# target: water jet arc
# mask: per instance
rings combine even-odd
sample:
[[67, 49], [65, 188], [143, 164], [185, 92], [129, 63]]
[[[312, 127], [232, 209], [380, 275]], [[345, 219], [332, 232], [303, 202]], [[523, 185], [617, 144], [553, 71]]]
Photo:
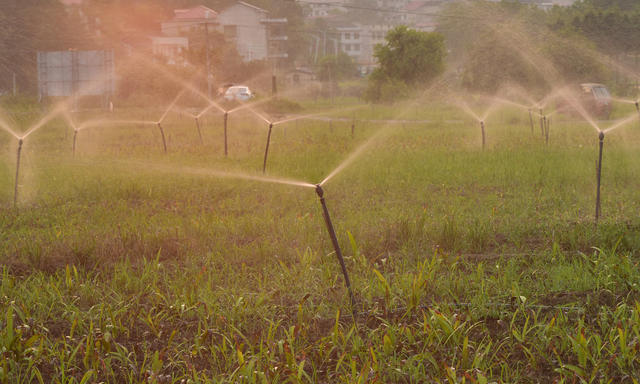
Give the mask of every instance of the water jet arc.
[[599, 152], [597, 166], [597, 190], [596, 199], [595, 218], [595, 222], [597, 226], [599, 219], [601, 215], [601, 204], [600, 200], [601, 196], [601, 174], [602, 166], [603, 148], [605, 133], [600, 131], [599, 136]]
[[344, 260], [342, 252], [338, 242], [337, 238], [329, 213], [324, 196], [324, 192], [321, 186], [318, 184], [315, 189], [320, 201], [322, 207], [324, 220], [333, 246], [338, 260], [341, 267], [346, 287], [348, 291], [350, 298], [352, 313], [355, 321], [356, 314], [355, 307], [355, 297], [352, 290], [351, 284]]
[[270, 142], [273, 127], [273, 123], [270, 123], [269, 125], [267, 138], [264, 156], [263, 165], [263, 175], [266, 171], [266, 167]]
[[18, 194], [19, 172], [20, 167], [21, 153], [23, 144], [23, 140], [21, 137], [18, 141], [17, 157], [16, 168], [15, 176], [14, 195], [14, 207], [17, 206]]

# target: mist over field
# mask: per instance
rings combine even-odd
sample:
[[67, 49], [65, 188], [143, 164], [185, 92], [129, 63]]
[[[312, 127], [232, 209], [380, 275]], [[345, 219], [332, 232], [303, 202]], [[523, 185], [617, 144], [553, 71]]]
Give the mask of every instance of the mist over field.
[[640, 5], [631, 0], [469, 1], [445, 0], [4, 0], [0, 10], [0, 383], [636, 383], [640, 369], [640, 91]]

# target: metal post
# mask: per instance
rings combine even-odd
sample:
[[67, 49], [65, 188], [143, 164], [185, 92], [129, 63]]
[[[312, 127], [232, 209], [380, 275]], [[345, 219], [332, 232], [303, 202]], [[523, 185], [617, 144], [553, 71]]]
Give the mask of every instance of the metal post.
[[640, 102], [638, 101], [636, 101], [635, 104], [636, 109], [639, 114], [640, 114]]
[[337, 238], [329, 213], [324, 197], [323, 198], [324, 192], [320, 185], [316, 185], [316, 192], [319, 197], [322, 207], [324, 220], [339, 263], [341, 267], [346, 287], [349, 293], [352, 308], [352, 312], [355, 320], [356, 313], [355, 310], [355, 298], [352, 289], [348, 273], [345, 265], [343, 256]]
[[224, 154], [226, 158], [228, 155], [228, 145], [227, 132], [228, 116], [228, 112], [225, 111], [223, 121], [224, 119]]
[[352, 122], [351, 127], [351, 135], [352, 139], [354, 138], [355, 134], [355, 118]]
[[199, 119], [198, 117], [195, 117], [195, 121], [198, 134], [199, 135], [200, 143], [203, 144], [203, 138], [201, 132], [200, 126]]
[[164, 151], [165, 155], [167, 152], [167, 147], [166, 140], [165, 136], [164, 131], [160, 122], [158, 122], [157, 125], [160, 131], [162, 139]]
[[550, 120], [550, 117], [546, 117], [546, 115], [544, 119], [545, 123], [545, 142], [548, 146], [549, 140]]
[[[277, 79], [275, 74], [273, 74], [272, 77], [272, 95], [275, 96], [277, 95]], [[274, 65], [274, 71], [275, 69], [275, 63]]]
[[265, 150], [263, 165], [263, 173], [267, 172], [266, 171], [266, 168], [268, 153], [270, 142], [271, 135], [273, 126], [273, 122], [269, 124], [267, 139]]
[[15, 178], [14, 195], [14, 206], [18, 205], [17, 204], [18, 196], [19, 172], [20, 164], [22, 147], [23, 145], [23, 140], [21, 137], [18, 141], [17, 157], [16, 168]]
[[72, 150], [73, 157], [75, 157], [76, 149], [77, 138], [78, 130], [76, 129], [74, 129], [73, 143]]
[[481, 121], [480, 123], [482, 135], [482, 148], [484, 151], [486, 143], [485, 130], [485, 126], [484, 121]]
[[599, 137], [599, 153], [597, 167], [597, 188], [596, 201], [595, 220], [596, 224], [597, 224], [601, 214], [601, 210], [600, 199], [601, 194], [600, 190], [601, 184], [601, 177], [602, 163], [603, 149], [604, 139], [605, 135], [604, 132], [600, 132]]
[[541, 133], [543, 137], [544, 135], [544, 130], [543, 113], [542, 109], [539, 110], [540, 119], [540, 123]]
[[531, 132], [533, 136], [534, 133], [534, 124], [532, 114], [532, 110], [530, 109], [527, 111], [529, 112], [529, 116], [531, 128]]

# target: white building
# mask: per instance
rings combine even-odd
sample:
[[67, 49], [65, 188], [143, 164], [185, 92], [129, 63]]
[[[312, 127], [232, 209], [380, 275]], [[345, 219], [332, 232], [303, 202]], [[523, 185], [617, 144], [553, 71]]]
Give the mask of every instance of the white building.
[[442, 0], [416, 0], [408, 2], [401, 10], [404, 12], [400, 14], [400, 23], [420, 31], [431, 32], [435, 30], [437, 26], [438, 15], [446, 1]]
[[173, 37], [184, 36], [189, 33], [201, 30], [209, 27], [216, 28], [218, 24], [217, 18], [218, 14], [217, 12], [207, 7], [201, 5], [192, 8], [184, 9], [178, 9], [174, 10], [174, 16], [171, 20], [161, 23], [162, 35]]
[[341, 6], [344, 4], [344, 0], [325, 0], [321, 2], [314, 2], [310, 3], [305, 1], [299, 1], [305, 12], [305, 16], [309, 18], [324, 18], [332, 16], [338, 14], [347, 12], [345, 7]]
[[[201, 5], [192, 8], [174, 10], [174, 18], [161, 24], [163, 36], [172, 37], [183, 37], [188, 34], [197, 31], [203, 31], [207, 28], [221, 32], [227, 41], [235, 45], [236, 49], [245, 62], [257, 60], [274, 59], [286, 57], [285, 46], [288, 38], [284, 29], [287, 23], [286, 19], [270, 19], [268, 11], [245, 2], [239, 1], [218, 12]], [[176, 49], [181, 48], [185, 43], [176, 41]], [[168, 47], [162, 48], [169, 51]], [[169, 43], [166, 39], [163, 43]]]
[[283, 28], [288, 23], [286, 19], [270, 19], [268, 11], [245, 2], [240, 1], [222, 10], [218, 15], [219, 28], [227, 40], [234, 43], [239, 54], [246, 61], [272, 59], [286, 57], [284, 46], [288, 38]]
[[340, 51], [345, 53], [351, 57], [357, 65], [361, 73], [369, 73], [377, 64], [374, 54], [374, 49], [377, 44], [384, 44], [387, 32], [395, 27], [392, 25], [369, 25], [354, 24], [350, 25], [346, 25], [335, 28], [338, 34], [338, 44]]

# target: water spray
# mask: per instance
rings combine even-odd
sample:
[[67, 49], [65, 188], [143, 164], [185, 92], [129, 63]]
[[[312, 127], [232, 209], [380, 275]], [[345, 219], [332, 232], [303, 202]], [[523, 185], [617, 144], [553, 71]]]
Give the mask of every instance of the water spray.
[[226, 158], [228, 155], [228, 144], [227, 131], [228, 117], [228, 113], [229, 112], [225, 111], [223, 116], [224, 136], [224, 154]]
[[268, 133], [267, 138], [264, 156], [263, 167], [263, 175], [266, 171], [266, 168], [268, 153], [269, 148], [270, 144], [271, 135], [273, 127], [273, 123], [269, 123]]
[[16, 165], [15, 182], [14, 191], [14, 206], [17, 206], [18, 194], [19, 172], [21, 156], [21, 154], [23, 143], [23, 138], [19, 138], [21, 139], [18, 139], [17, 160]]
[[484, 151], [486, 143], [485, 130], [485, 125], [484, 121], [480, 121], [480, 125], [482, 134], [482, 148]]
[[595, 222], [597, 226], [601, 211], [601, 207], [600, 203], [601, 191], [600, 193], [601, 185], [601, 177], [602, 163], [603, 149], [605, 134], [601, 131], [599, 134], [599, 152], [596, 171], [597, 181], [596, 207], [595, 210]]
[[204, 144], [202, 134], [201, 132], [199, 118], [197, 117], [193, 118], [195, 119], [196, 126], [200, 141], [201, 144]]
[[161, 122], [156, 122], [157, 126], [161, 134], [163, 145], [165, 155], [167, 152], [167, 147], [166, 140], [163, 128], [162, 127]]
[[324, 192], [321, 185], [317, 184], [315, 189], [320, 201], [322, 207], [324, 220], [333, 246], [338, 260], [341, 267], [346, 287], [348, 291], [350, 298], [352, 313], [355, 321], [356, 314], [355, 307], [355, 298], [352, 289], [348, 273], [345, 265], [344, 260], [331, 219], [329, 213], [324, 196]]

